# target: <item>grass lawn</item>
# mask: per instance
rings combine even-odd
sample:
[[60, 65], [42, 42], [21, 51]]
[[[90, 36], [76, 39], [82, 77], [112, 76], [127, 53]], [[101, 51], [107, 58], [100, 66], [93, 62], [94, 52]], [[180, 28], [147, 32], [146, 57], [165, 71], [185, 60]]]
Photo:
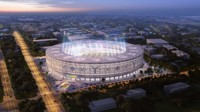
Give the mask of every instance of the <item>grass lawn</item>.
[[156, 111], [154, 112], [200, 112], [200, 102], [197, 102], [196, 104], [185, 107], [179, 107], [174, 104], [173, 104], [166, 100], [163, 101], [156, 104]]

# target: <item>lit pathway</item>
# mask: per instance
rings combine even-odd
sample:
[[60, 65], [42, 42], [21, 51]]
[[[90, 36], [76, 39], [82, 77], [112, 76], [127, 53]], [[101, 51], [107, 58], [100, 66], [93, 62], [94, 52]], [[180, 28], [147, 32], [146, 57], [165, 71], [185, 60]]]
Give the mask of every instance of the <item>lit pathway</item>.
[[0, 49], [0, 74], [3, 87], [4, 93], [2, 106], [5, 110], [6, 111], [19, 112], [18, 109], [17, 105], [17, 101], [14, 95], [14, 94], [10, 80], [10, 79], [6, 65], [6, 63], [5, 63], [2, 51]]
[[39, 90], [40, 94], [41, 95], [46, 106], [48, 112], [64, 112], [64, 110], [56, 97], [50, 89], [47, 83], [44, 79], [41, 72], [40, 71], [37, 66], [33, 59], [33, 58], [30, 53], [28, 48], [24, 40], [20, 34], [19, 32], [15, 31], [13, 32], [13, 36], [14, 36], [17, 43], [20, 47], [23, 55], [30, 69], [35, 80]]

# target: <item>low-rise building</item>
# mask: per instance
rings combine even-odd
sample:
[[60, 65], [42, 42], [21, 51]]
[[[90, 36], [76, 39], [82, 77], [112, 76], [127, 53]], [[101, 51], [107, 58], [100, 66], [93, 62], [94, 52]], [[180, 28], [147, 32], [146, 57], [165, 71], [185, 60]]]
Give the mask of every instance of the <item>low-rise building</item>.
[[163, 45], [163, 48], [167, 49], [169, 51], [174, 54], [178, 57], [180, 58], [189, 59], [190, 57], [190, 55], [186, 53], [171, 45]]
[[156, 55], [152, 55], [149, 57], [156, 59], [158, 59], [159, 60], [164, 58], [164, 55], [160, 54], [154, 54]]
[[111, 109], [115, 109], [117, 106], [116, 101], [112, 98], [108, 98], [104, 99], [93, 101], [89, 103], [89, 107], [91, 111], [92, 112], [99, 112], [106, 111]]
[[51, 38], [47, 39], [33, 39], [33, 41], [34, 43], [43, 44], [43, 43], [55, 41], [56, 43], [58, 41], [57, 38]]
[[138, 99], [146, 96], [146, 91], [145, 90], [141, 88], [136, 88], [138, 89], [132, 89], [127, 91], [126, 95], [123, 96], [126, 98], [131, 98]]
[[186, 83], [180, 82], [176, 83], [167, 85], [164, 86], [164, 90], [165, 94], [169, 95], [170, 94], [180, 92], [184, 90], [186, 90], [191, 86]]
[[150, 44], [156, 47], [163, 47], [161, 46], [166, 45], [170, 44], [166, 41], [162, 39], [148, 39], [146, 40], [148, 45], [149, 44]]
[[186, 59], [189, 59], [190, 57], [190, 55], [180, 50], [176, 50], [171, 52], [173, 53], [178, 57]]
[[87, 39], [91, 38], [87, 35], [71, 35], [66, 37], [68, 37], [68, 40], [72, 41], [81, 40]]
[[175, 50], [179, 49], [175, 47], [176, 46], [168, 45], [163, 45], [163, 49], [164, 48], [170, 51]]
[[143, 49], [144, 49], [144, 53], [150, 56], [156, 54], [157, 49], [153, 47], [149, 46], [144, 46]]

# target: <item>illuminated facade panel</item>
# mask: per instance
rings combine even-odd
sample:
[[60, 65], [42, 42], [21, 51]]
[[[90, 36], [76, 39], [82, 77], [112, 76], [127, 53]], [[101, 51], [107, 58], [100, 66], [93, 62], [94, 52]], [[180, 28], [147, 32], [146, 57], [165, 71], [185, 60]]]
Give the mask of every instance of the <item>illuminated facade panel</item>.
[[60, 44], [51, 47], [46, 50], [46, 60], [49, 71], [54, 74], [60, 75], [59, 79], [63, 78], [69, 79], [75, 81], [81, 80], [80, 81], [92, 82], [105, 80], [106, 81], [124, 79], [129, 77], [133, 77], [134, 73], [138, 73], [138, 69], [140, 69], [143, 64], [143, 51], [141, 47], [137, 45], [133, 45], [131, 44], [118, 42], [108, 41], [97, 41], [92, 40], [94, 41], [81, 41], [70, 43], [72, 42]]

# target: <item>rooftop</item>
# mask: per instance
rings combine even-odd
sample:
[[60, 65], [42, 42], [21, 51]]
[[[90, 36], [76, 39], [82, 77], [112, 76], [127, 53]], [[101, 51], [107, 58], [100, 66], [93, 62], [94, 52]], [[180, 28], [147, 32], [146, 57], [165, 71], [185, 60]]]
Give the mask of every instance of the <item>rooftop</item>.
[[182, 51], [178, 50], [174, 51], [171, 51], [174, 53], [179, 57], [188, 55], [189, 56], [188, 54]]
[[177, 82], [179, 83], [176, 83], [164, 86], [165, 91], [167, 92], [168, 90], [169, 93], [173, 93], [178, 91], [181, 90], [185, 89], [191, 86], [186, 83], [182, 82]]
[[141, 88], [136, 88], [138, 89], [132, 89], [127, 92], [127, 95], [133, 94], [137, 94], [147, 92], [145, 90]]
[[168, 42], [162, 39], [147, 39], [147, 43], [158, 44], [168, 44]]
[[178, 49], [174, 46], [170, 45], [164, 45], [162, 46], [168, 50], [176, 50]]
[[[46, 51], [46, 56], [57, 60], [70, 62], [87, 63], [101, 63], [120, 62], [129, 60], [137, 58], [143, 55], [143, 50], [139, 45], [135, 45], [126, 43], [125, 45], [126, 51], [116, 55], [110, 55], [92, 56], [84, 56], [80, 55], [74, 56], [70, 54], [74, 54], [69, 51], [70, 53], [63, 52], [63, 48], [64, 50], [65, 48], [64, 44], [60, 44], [49, 47]], [[83, 43], [85, 44], [90, 43], [94, 44], [95, 43], [101, 43], [110, 45], [112, 47], [111, 44], [115, 41], [105, 41], [107, 42], [100, 40], [92, 40], [88, 41], [84, 40], [86, 41], [76, 41], [75, 43], [80, 42], [78, 43]], [[82, 50], [74, 50], [75, 47], [72, 47], [73, 48], [72, 50], [73, 52], [82, 53], [86, 52], [87, 55], [89, 53], [87, 53], [89, 49], [87, 48], [81, 51]], [[72, 42], [68, 43], [71, 44], [72, 46], [75, 44]], [[113, 49], [114, 49], [117, 47], [115, 46]], [[98, 49], [103, 48], [101, 47], [97, 49], [100, 50]], [[116, 45], [117, 44], [112, 44], [112, 45]], [[90, 50], [93, 51], [95, 50]], [[68, 47], [70, 47], [69, 45]], [[116, 50], [112, 50], [114, 51]]]
[[57, 41], [57, 39], [55, 38], [51, 38], [47, 39], [34, 39], [33, 42], [40, 42], [53, 41]]
[[91, 105], [95, 107], [99, 107], [107, 105], [114, 104], [116, 103], [114, 99], [112, 98], [107, 98], [105, 99], [97, 100], [90, 102], [90, 106]]

